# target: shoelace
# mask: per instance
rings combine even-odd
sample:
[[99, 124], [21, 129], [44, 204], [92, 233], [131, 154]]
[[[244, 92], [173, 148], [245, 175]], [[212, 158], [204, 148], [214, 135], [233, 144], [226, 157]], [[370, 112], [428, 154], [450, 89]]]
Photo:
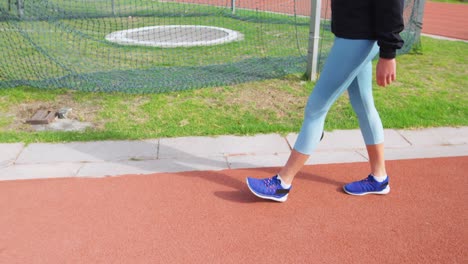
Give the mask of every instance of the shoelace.
[[274, 178], [268, 178], [264, 180], [265, 185], [266, 187], [270, 187], [277, 186], [279, 184], [279, 180], [273, 177]]
[[381, 185], [382, 187], [382, 183], [378, 182], [374, 180], [372, 182], [371, 177], [371, 176], [367, 177], [359, 182], [363, 184], [363, 188], [367, 189], [368, 190], [376, 188], [380, 188]]
[[370, 182], [370, 178], [368, 177], [366, 178], [361, 180], [360, 182], [366, 183], [364, 182]]

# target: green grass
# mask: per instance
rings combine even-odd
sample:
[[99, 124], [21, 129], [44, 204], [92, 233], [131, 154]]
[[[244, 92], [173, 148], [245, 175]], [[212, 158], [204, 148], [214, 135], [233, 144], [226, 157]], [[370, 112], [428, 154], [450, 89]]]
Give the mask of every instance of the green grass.
[[[161, 94], [140, 95], [117, 93], [91, 93], [72, 91], [67, 89], [51, 90], [44, 90], [28, 87], [9, 88], [0, 90], [0, 142], [49, 142], [155, 138], [166, 137], [220, 135], [228, 134], [237, 135], [248, 135], [260, 133], [282, 133], [297, 132], [301, 125], [305, 103], [314, 84], [303, 80], [300, 75], [290, 75], [284, 78], [235, 85]], [[398, 79], [392, 86], [384, 88], [375, 86], [374, 91], [375, 100], [385, 127], [390, 128], [415, 128], [449, 126], [468, 126], [468, 44], [463, 42], [455, 42], [422, 37], [423, 54], [407, 54], [398, 57]], [[44, 105], [63, 106], [72, 106], [75, 119], [91, 122], [97, 126], [84, 132], [33, 132], [28, 125], [22, 123], [27, 117], [24, 110]], [[345, 95], [338, 100], [329, 113], [326, 124], [326, 130], [339, 129], [354, 129], [358, 127], [356, 118]]]

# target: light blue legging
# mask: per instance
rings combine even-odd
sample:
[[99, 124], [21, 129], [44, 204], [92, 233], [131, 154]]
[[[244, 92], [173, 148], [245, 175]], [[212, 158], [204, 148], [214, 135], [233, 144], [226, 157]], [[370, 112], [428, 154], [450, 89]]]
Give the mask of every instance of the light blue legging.
[[310, 155], [315, 149], [320, 140], [323, 129], [326, 116], [331, 106], [342, 93], [347, 89], [352, 106], [358, 117], [360, 129], [366, 145], [370, 145], [382, 143], [384, 139], [382, 122], [374, 105], [372, 93], [372, 60], [377, 54], [379, 50], [375, 40], [356, 40], [336, 38], [326, 61], [323, 69], [314, 89], [309, 98], [305, 110], [305, 115], [302, 127], [294, 147], [295, 150], [301, 153]]

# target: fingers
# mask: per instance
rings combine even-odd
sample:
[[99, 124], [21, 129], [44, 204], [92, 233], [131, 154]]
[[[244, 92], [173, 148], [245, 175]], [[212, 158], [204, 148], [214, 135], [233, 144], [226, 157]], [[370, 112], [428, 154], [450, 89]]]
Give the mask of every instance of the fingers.
[[383, 74], [385, 75], [381, 75], [377, 76], [376, 80], [378, 85], [384, 87], [390, 85], [394, 80], [395, 82], [396, 78], [395, 74]]
[[385, 76], [382, 76], [380, 79], [380, 84], [378, 85], [385, 87], [387, 85]]
[[395, 75], [393, 74], [391, 74], [387, 76], [386, 77], [385, 79], [386, 81], [384, 86], [390, 85], [395, 79]]
[[394, 73], [389, 76], [390, 80], [388, 84], [389, 84], [396, 80], [396, 74]]
[[396, 78], [396, 63], [395, 59], [379, 59], [379, 61], [377, 65], [376, 74], [376, 81], [378, 85], [384, 87], [391, 84]]
[[378, 85], [381, 86], [385, 87], [386, 85], [383, 77], [377, 76], [376, 80]]

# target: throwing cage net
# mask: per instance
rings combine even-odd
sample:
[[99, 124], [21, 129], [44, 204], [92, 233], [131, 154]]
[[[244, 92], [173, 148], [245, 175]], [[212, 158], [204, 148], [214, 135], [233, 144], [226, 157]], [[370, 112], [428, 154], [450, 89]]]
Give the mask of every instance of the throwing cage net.
[[[279, 77], [294, 73], [304, 73], [306, 68], [310, 20], [310, 0], [120, 0], [0, 0], [0, 88], [8, 88], [23, 85], [47, 89], [58, 88], [67, 88], [85, 91], [117, 91], [133, 93], [155, 93], [231, 84]], [[419, 39], [422, 17], [421, 0], [408, 0], [405, 9], [405, 47], [399, 52], [408, 52]], [[328, 0], [322, 2], [321, 49], [321, 64], [331, 45], [333, 37], [330, 31], [330, 10]]]

